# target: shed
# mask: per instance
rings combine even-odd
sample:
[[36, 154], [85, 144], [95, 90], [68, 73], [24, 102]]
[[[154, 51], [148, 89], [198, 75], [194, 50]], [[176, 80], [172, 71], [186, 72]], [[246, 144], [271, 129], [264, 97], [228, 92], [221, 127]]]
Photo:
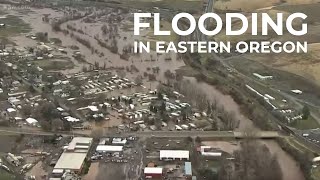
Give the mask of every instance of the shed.
[[182, 160], [184, 159], [189, 160], [189, 151], [183, 150], [160, 150], [160, 160]]
[[184, 168], [185, 174], [185, 176], [190, 177], [192, 176], [192, 167], [191, 162], [185, 162], [185, 168], [184, 166], [185, 170]]
[[36, 119], [32, 118], [27, 118], [26, 121], [29, 125], [33, 125], [33, 126], [37, 125], [38, 121]]
[[103, 153], [108, 152], [122, 152], [123, 150], [123, 146], [119, 146], [103, 145], [98, 145], [96, 149], [97, 152], [102, 152], [100, 153], [105, 152]]
[[145, 178], [148, 179], [157, 178], [161, 178], [162, 176], [163, 168], [159, 167], [146, 167], [144, 170]]

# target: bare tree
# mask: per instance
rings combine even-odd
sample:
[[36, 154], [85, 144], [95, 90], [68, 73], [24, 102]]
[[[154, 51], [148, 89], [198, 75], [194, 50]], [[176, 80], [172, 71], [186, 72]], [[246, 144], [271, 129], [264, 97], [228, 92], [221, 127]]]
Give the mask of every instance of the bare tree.
[[100, 127], [98, 128], [93, 129], [91, 133], [91, 137], [95, 138], [93, 139], [98, 139], [102, 138], [104, 133], [103, 128]]
[[52, 125], [51, 125], [53, 130], [59, 130], [63, 129], [63, 121], [59, 119], [55, 119], [53, 120], [52, 121]]
[[119, 70], [117, 73], [117, 74], [120, 78], [124, 78], [126, 75], [126, 74], [125, 70]]
[[141, 85], [143, 83], [143, 79], [141, 75], [140, 75], [135, 78], [135, 82], [137, 85]]
[[234, 172], [237, 179], [242, 180], [282, 180], [282, 174], [280, 166], [275, 155], [270, 152], [266, 145], [259, 143], [254, 137], [256, 132], [252, 129], [246, 129], [243, 133], [245, 134], [245, 138], [241, 144], [241, 149], [234, 153], [235, 161], [235, 167], [237, 167]]

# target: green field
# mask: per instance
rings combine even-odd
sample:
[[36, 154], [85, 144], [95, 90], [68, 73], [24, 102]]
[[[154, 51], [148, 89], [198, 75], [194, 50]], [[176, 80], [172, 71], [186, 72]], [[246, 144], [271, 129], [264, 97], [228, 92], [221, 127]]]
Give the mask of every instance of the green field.
[[320, 178], [320, 167], [315, 167], [317, 168], [313, 168], [311, 171], [313, 180], [314, 179], [315, 180], [319, 180]]
[[298, 129], [303, 130], [311, 129], [315, 129], [320, 127], [318, 123], [314, 118], [310, 117], [308, 119], [304, 120], [299, 120], [293, 123], [291, 126]]
[[22, 20], [16, 16], [10, 15], [9, 15], [4, 18], [0, 19], [0, 23], [2, 23], [6, 25], [5, 27], [0, 28], [0, 38], [4, 38], [16, 35], [22, 33], [26, 33], [30, 31], [31, 29], [29, 25]]
[[3, 170], [0, 170], [0, 179], [3, 180], [13, 180], [16, 178], [14, 176]]
[[47, 59], [49, 60], [43, 59], [45, 60], [38, 60], [33, 62], [41, 68], [45, 70], [61, 70], [70, 69], [74, 67], [74, 64], [69, 60], [61, 60]]

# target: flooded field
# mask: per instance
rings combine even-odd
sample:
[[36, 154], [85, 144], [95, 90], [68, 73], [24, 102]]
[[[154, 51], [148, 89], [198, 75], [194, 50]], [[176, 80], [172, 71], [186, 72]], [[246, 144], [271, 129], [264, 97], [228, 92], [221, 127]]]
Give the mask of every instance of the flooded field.
[[[168, 69], [173, 70], [183, 65], [182, 60], [178, 61], [174, 54], [170, 55], [172, 60], [173, 61], [165, 61], [166, 55], [157, 55], [154, 51], [150, 54], [145, 53], [136, 56], [132, 56], [127, 60], [122, 59], [120, 56], [121, 50], [126, 46], [133, 43], [133, 41], [138, 37], [134, 37], [132, 32], [124, 31], [120, 29], [116, 38], [118, 43], [118, 53], [113, 53], [108, 49], [100, 46], [96, 39], [98, 36], [101, 40], [107, 41], [107, 37], [101, 33], [101, 28], [104, 20], [104, 16], [92, 23], [84, 23], [82, 19], [71, 21], [61, 24], [61, 29], [67, 29], [68, 25], [81, 31], [83, 33], [72, 32], [74, 36], [78, 36], [90, 42], [91, 46], [91, 49], [78, 42], [69, 35], [67, 35], [62, 32], [53, 31], [51, 24], [43, 22], [42, 18], [47, 14], [49, 14], [50, 19], [58, 19], [64, 17], [65, 12], [48, 9], [35, 9], [31, 8], [27, 16], [21, 16], [19, 12], [15, 11], [10, 11], [11, 15], [19, 16], [23, 20], [31, 26], [32, 30], [30, 34], [34, 34], [38, 32], [46, 32], [50, 38], [60, 39], [62, 43], [57, 47], [65, 48], [67, 55], [76, 66], [72, 69], [64, 70], [63, 73], [75, 73], [81, 71], [83, 66], [98, 62], [101, 67], [104, 63], [109, 67], [124, 67], [134, 65], [141, 71], [145, 71], [146, 67], [158, 67], [166, 70]], [[26, 34], [22, 34], [13, 38], [14, 42], [17, 43], [19, 48], [34, 46], [38, 43], [24, 35]], [[68, 47], [77, 46], [80, 53], [85, 56], [85, 62], [81, 63], [75, 60], [72, 55], [75, 51]], [[100, 53], [92, 53], [93, 50]], [[104, 56], [100, 56], [102, 52]]]
[[[274, 140], [259, 140], [258, 142], [266, 145], [270, 151], [271, 153], [276, 155], [283, 174], [283, 180], [304, 180], [304, 177], [301, 171], [299, 166], [295, 161], [288, 153], [284, 152]], [[219, 149], [223, 150], [223, 151], [228, 153], [231, 154], [235, 151], [240, 149], [240, 142], [238, 141], [231, 142], [221, 141], [206, 141], [201, 143], [205, 144], [204, 145], [213, 147]]]
[[96, 179], [98, 174], [99, 168], [99, 163], [97, 162], [93, 162], [95, 163], [91, 163], [90, 170], [89, 168], [88, 174], [87, 174], [82, 178], [85, 180], [89, 180]]
[[243, 115], [240, 111], [239, 105], [233, 100], [231, 96], [223, 94], [213, 86], [208, 84], [209, 83], [202, 82], [198, 82], [195, 78], [191, 78], [189, 77], [185, 79], [187, 79], [194, 83], [203, 90], [211, 101], [213, 101], [215, 100], [219, 102], [217, 103], [225, 107], [227, 111], [234, 112], [236, 116], [240, 121], [239, 127], [236, 129], [242, 131], [248, 128], [255, 129], [257, 128], [255, 126], [254, 128], [253, 122]]
[[302, 172], [301, 172], [299, 164], [297, 164], [295, 160], [287, 153], [282, 150], [281, 148], [275, 141], [271, 140], [265, 140], [261, 142], [264, 143], [269, 149], [271, 153], [276, 154], [278, 161], [282, 170], [284, 180], [303, 180], [305, 179]]

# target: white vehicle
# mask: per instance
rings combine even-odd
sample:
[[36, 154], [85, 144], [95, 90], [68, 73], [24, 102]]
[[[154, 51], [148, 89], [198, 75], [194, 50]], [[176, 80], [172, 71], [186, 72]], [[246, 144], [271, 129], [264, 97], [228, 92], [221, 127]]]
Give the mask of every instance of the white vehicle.
[[175, 126], [176, 130], [181, 131], [179, 130], [183, 130], [182, 129], [180, 126], [176, 125]]

